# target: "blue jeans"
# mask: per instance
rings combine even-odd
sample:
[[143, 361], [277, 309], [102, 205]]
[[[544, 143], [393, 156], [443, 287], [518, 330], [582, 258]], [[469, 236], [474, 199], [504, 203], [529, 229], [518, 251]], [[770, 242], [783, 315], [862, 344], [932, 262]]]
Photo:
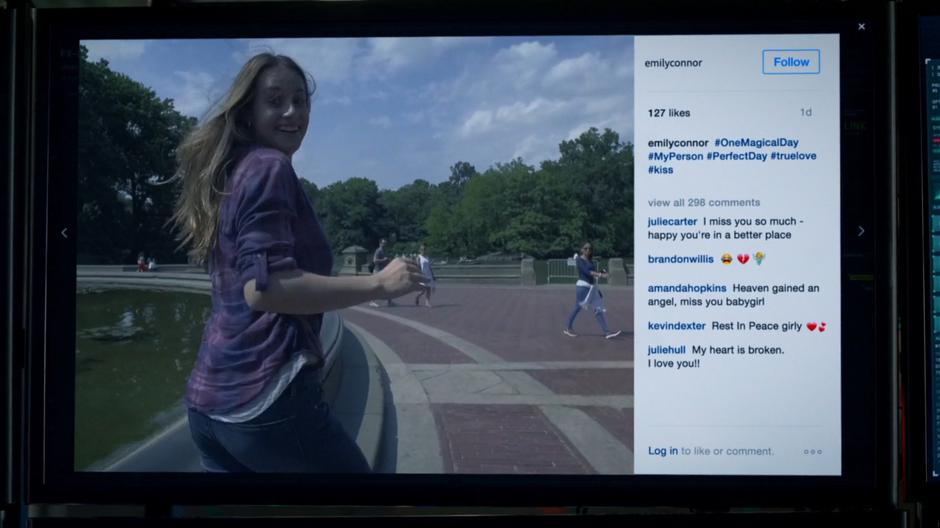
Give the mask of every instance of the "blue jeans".
[[[576, 303], [573, 310], [569, 316], [567, 326], [568, 329], [573, 329], [573, 325], [577, 316], [582, 309], [580, 303], [585, 300], [591, 288], [582, 286], [578, 286], [576, 289]], [[605, 334], [611, 333], [609, 331], [604, 312], [596, 311], [594, 316]]]
[[228, 423], [215, 420], [193, 409], [189, 409], [189, 423], [192, 437], [200, 452], [204, 469], [208, 472], [250, 472], [369, 473], [370, 467], [354, 440], [350, 438], [330, 411], [329, 405], [322, 400], [323, 391], [317, 379], [317, 369], [303, 368], [276, 401], [260, 415], [249, 421], [240, 423]]

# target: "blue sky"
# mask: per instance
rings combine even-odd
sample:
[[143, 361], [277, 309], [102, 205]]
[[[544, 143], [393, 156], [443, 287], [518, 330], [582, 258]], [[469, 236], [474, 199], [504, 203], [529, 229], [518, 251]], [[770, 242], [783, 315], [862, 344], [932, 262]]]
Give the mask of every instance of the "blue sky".
[[152, 88], [160, 98], [170, 98], [179, 112], [200, 118], [227, 91], [242, 64], [256, 52], [267, 51], [291, 56], [316, 79], [317, 88], [306, 138], [293, 160], [297, 174], [321, 186], [352, 177], [366, 177], [376, 181], [381, 189], [396, 189], [419, 178], [435, 183], [448, 179], [450, 166], [459, 161], [471, 162], [481, 172], [498, 162], [507, 162], [517, 157], [534, 166], [546, 159], [558, 159], [558, 143], [573, 138], [592, 126], [616, 130], [624, 141], [633, 141], [633, 38], [624, 36], [592, 37], [476, 37], [293, 39], [84, 41], [92, 60], [107, 58], [112, 68]]

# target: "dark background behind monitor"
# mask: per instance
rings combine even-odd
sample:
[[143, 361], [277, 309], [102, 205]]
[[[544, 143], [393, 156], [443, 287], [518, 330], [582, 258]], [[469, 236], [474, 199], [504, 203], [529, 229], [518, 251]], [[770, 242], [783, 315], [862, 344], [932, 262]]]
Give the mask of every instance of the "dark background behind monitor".
[[904, 528], [908, 517], [901, 511], [867, 512], [854, 511], [817, 513], [801, 512], [780, 514], [758, 513], [677, 513], [652, 515], [648, 513], [593, 515], [583, 513], [579, 515], [553, 515], [497, 516], [493, 515], [449, 516], [434, 515], [414, 516], [324, 518], [302, 519], [160, 519], [40, 519], [33, 521], [32, 528], [161, 528], [165, 527], [184, 528], [323, 528], [371, 527], [380, 528], [504, 528], [679, 528], [711, 526], [725, 528], [860, 528], [868, 526], [882, 528]]
[[897, 32], [896, 60], [898, 65], [898, 92], [907, 95], [897, 99], [899, 224], [907, 228], [899, 229], [898, 304], [902, 331], [899, 341], [901, 425], [900, 484], [902, 497], [906, 493], [912, 496], [922, 495], [926, 487], [925, 454], [925, 391], [923, 386], [929, 329], [926, 312], [928, 280], [927, 263], [926, 194], [920, 146], [923, 107], [920, 101], [923, 92], [919, 87], [921, 76], [919, 69], [919, 25], [918, 10], [908, 4], [898, 9], [898, 26], [906, 30]]
[[13, 174], [10, 165], [11, 136], [10, 113], [12, 98], [10, 87], [10, 71], [12, 66], [10, 41], [12, 37], [11, 18], [8, 10], [2, 9], [0, 14], [0, 82], [4, 96], [0, 103], [0, 176], [0, 194], [3, 198], [0, 207], [0, 246], [4, 255], [0, 261], [0, 277], [2, 277], [4, 294], [0, 298], [0, 319], [2, 326], [3, 341], [0, 356], [0, 416], [3, 422], [3, 430], [0, 434], [0, 510], [8, 510], [13, 501], [10, 495], [10, 461], [12, 454], [9, 449], [12, 432], [12, 402], [11, 353], [12, 349], [10, 338], [11, 328], [9, 314], [12, 307], [12, 297], [6, 292], [11, 258], [9, 238], [13, 224], [9, 205], [12, 195]]
[[24, 470], [25, 408], [25, 380], [26, 346], [24, 338], [26, 281], [25, 274], [28, 190], [29, 186], [28, 168], [30, 164], [31, 98], [29, 94], [31, 83], [31, 41], [33, 25], [30, 10], [20, 1], [9, 1], [0, 12], [0, 250], [2, 254], [0, 265], [0, 347], [0, 419], [3, 423], [3, 431], [0, 435], [0, 502], [6, 526], [19, 526], [26, 518]]
[[12, 524], [23, 518], [22, 451], [23, 428], [22, 385], [25, 350], [21, 345], [23, 304], [21, 300], [25, 288], [23, 282], [15, 279], [22, 271], [22, 252], [15, 251], [24, 240], [24, 192], [26, 184], [25, 169], [26, 157], [15, 155], [23, 146], [20, 140], [28, 117], [24, 108], [16, 108], [15, 101], [25, 93], [26, 79], [24, 75], [25, 58], [16, 52], [17, 31], [28, 19], [25, 10], [9, 7], [0, 11], [0, 253], [0, 349], [0, 420], [4, 428], [0, 435], [0, 511], [5, 523]]

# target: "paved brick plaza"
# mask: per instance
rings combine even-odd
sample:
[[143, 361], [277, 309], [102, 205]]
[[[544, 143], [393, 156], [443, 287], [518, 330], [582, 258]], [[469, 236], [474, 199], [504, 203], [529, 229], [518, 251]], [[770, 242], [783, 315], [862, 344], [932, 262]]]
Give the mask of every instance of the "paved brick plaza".
[[364, 305], [341, 312], [356, 336], [368, 341], [388, 374], [397, 427], [397, 455], [392, 472], [413, 472], [547, 474], [632, 473], [633, 395], [632, 288], [604, 288], [610, 328], [625, 330], [621, 337], [606, 341], [592, 313], [582, 311], [574, 327], [581, 337], [571, 338], [561, 333], [574, 302], [574, 286], [509, 287], [440, 284], [433, 297], [434, 308], [414, 306], [414, 295], [396, 299], [397, 306], [375, 308]]

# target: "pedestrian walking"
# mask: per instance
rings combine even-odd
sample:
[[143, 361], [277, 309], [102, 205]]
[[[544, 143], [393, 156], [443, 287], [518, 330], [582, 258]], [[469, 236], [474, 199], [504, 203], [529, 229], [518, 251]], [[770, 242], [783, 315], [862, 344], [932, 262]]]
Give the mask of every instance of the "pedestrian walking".
[[607, 273], [603, 271], [597, 271], [592, 259], [594, 249], [590, 243], [586, 243], [582, 246], [580, 255], [576, 256], [575, 260], [578, 271], [578, 279], [576, 283], [576, 303], [568, 318], [567, 325], [563, 333], [570, 337], [578, 337], [573, 328], [575, 320], [582, 308], [592, 310], [598, 323], [603, 331], [606, 339], [611, 339], [621, 335], [621, 330], [611, 331], [608, 326], [605, 315], [606, 309], [603, 300], [603, 295], [597, 285], [597, 279], [608, 277]]
[[[385, 248], [387, 243], [386, 239], [382, 238], [379, 243], [379, 246], [374, 253], [372, 265], [373, 269], [372, 273], [379, 273], [387, 266], [391, 259], [387, 256]], [[387, 301], [387, 306], [394, 306], [395, 304], [390, 297]], [[373, 307], [379, 307], [379, 304], [374, 300], [368, 304]]]
[[431, 294], [436, 288], [436, 281], [431, 264], [431, 260], [427, 255], [427, 248], [425, 244], [421, 244], [419, 250], [418, 265], [425, 278], [423, 285], [423, 289], [419, 292], [415, 299], [415, 306], [419, 305], [421, 297], [425, 295], [425, 304], [428, 308], [432, 308], [431, 301]]

